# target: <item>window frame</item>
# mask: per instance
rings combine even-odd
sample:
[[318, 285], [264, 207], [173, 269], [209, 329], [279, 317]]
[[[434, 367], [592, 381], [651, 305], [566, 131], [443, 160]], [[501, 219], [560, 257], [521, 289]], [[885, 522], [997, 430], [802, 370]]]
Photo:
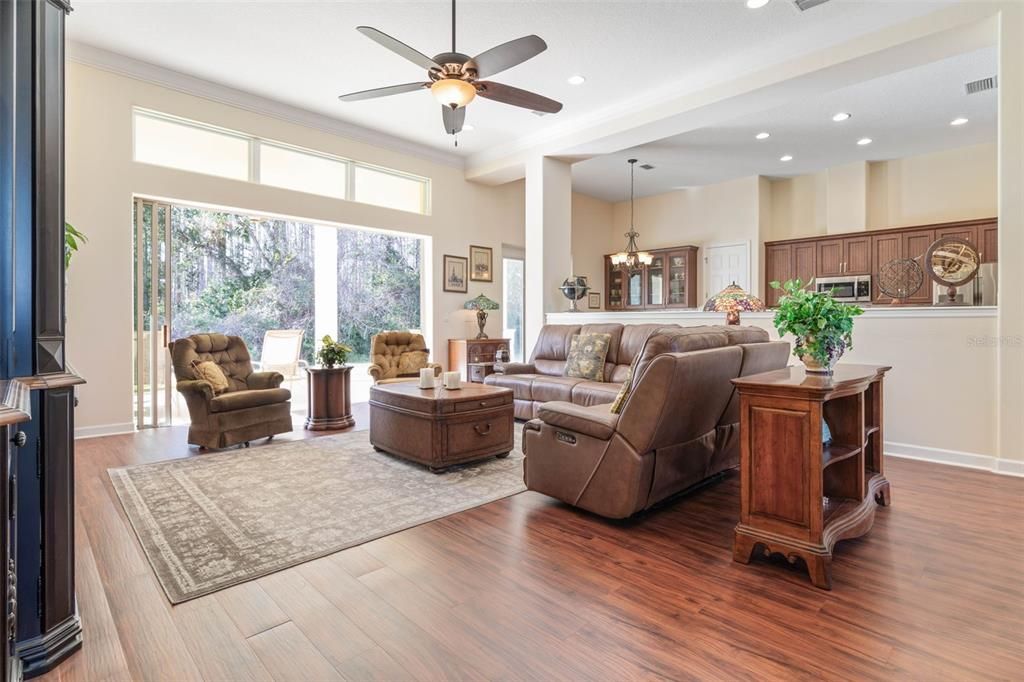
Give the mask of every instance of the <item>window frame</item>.
[[[179, 168], [149, 161], [141, 161], [136, 158], [137, 138], [136, 121], [139, 116], [239, 139], [248, 142], [248, 178], [241, 181], [289, 191], [304, 192], [300, 190], [266, 184], [261, 181], [261, 149], [264, 145], [344, 164], [346, 178], [341, 197], [310, 192], [305, 192], [309, 194], [420, 215], [432, 215], [432, 180], [428, 177], [352, 159], [280, 141], [248, 134], [238, 131], [142, 107], [132, 107], [132, 161], [137, 163], [239, 181], [235, 178], [217, 174]], [[421, 189], [420, 211], [415, 211], [354, 200], [356, 185], [355, 175], [358, 167], [418, 183]]]

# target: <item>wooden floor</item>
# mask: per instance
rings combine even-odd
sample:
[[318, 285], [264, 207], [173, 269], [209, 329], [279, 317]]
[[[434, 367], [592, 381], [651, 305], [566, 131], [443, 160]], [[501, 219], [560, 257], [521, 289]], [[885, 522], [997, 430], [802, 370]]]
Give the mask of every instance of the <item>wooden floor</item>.
[[[632, 522], [610, 523], [530, 492], [439, 520], [174, 607], [167, 602], [117, 501], [105, 469], [109, 467], [198, 454], [184, 444], [184, 429], [170, 429], [79, 441], [77, 452], [77, 544], [78, 598], [85, 631], [85, 648], [43, 679], [98, 682], [105, 680], [388, 680], [495, 679], [574, 680], [804, 678], [847, 679], [1020, 679], [1024, 668], [1024, 551], [1024, 479], [897, 459], [887, 460], [894, 506], [879, 511], [874, 530], [863, 539], [841, 543], [834, 564], [834, 588], [830, 593], [811, 587], [804, 572], [777, 560], [741, 565], [731, 561], [731, 531], [739, 514], [737, 475]], [[365, 404], [356, 411], [359, 424], [366, 425]]]

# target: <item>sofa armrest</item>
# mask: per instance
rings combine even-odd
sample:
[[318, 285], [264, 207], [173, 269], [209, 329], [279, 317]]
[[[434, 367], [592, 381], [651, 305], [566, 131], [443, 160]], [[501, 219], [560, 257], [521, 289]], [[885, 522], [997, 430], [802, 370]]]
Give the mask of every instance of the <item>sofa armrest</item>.
[[380, 365], [376, 364], [370, 364], [367, 370], [368, 373], [372, 378], [375, 383], [379, 381], [383, 375], [384, 369]]
[[528, 363], [521, 363], [512, 362], [508, 363], [495, 363], [494, 368], [495, 373], [508, 375], [519, 374], [533, 374], [537, 373], [536, 367], [532, 364]]
[[609, 440], [615, 432], [619, 416], [610, 412], [609, 406], [605, 404], [585, 407], [562, 401], [554, 401], [541, 404], [538, 411], [538, 418], [546, 424], [603, 440]]
[[214, 398], [214, 392], [211, 384], [204, 380], [186, 380], [176, 382], [176, 389], [187, 397], [192, 396], [202, 397], [208, 402]]
[[254, 372], [247, 377], [246, 383], [249, 389], [256, 390], [278, 388], [284, 380], [284, 376], [280, 373], [275, 371], [269, 371], [267, 372]]

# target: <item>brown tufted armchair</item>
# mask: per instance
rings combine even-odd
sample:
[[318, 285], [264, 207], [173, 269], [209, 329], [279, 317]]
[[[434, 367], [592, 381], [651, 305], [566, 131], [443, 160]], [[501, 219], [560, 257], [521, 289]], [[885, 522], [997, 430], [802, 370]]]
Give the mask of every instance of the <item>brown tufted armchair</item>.
[[367, 370], [375, 384], [413, 381], [418, 380], [420, 368], [432, 368], [436, 377], [443, 371], [440, 364], [428, 362], [429, 350], [422, 335], [407, 331], [384, 331], [373, 336], [371, 342], [371, 364]]
[[[255, 439], [292, 431], [289, 390], [280, 388], [283, 377], [279, 372], [253, 372], [249, 351], [241, 337], [206, 332], [173, 341], [169, 347], [177, 382], [177, 390], [184, 395], [189, 410], [191, 422], [187, 441], [202, 448], [221, 448]], [[226, 375], [229, 385], [225, 392], [215, 396], [210, 382], [197, 379], [191, 365], [196, 361], [214, 361]]]

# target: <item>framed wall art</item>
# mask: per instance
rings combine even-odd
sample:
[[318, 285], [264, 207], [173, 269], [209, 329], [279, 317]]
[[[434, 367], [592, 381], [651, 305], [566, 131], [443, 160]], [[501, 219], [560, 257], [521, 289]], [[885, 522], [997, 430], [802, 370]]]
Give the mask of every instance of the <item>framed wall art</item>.
[[493, 282], [493, 250], [488, 247], [470, 245], [469, 255], [470, 280], [476, 282]]
[[443, 291], [457, 293], [468, 293], [468, 281], [469, 259], [462, 257], [450, 255], [443, 255]]

